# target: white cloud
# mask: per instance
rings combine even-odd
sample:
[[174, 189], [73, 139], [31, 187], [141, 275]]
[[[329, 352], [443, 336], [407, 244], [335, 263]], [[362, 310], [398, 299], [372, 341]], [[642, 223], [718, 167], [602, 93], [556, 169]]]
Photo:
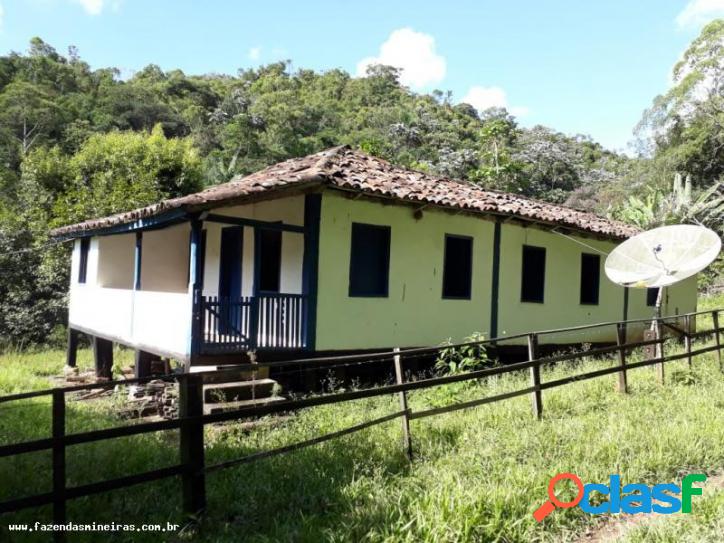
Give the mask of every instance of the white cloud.
[[393, 31], [388, 38], [380, 47], [379, 56], [363, 58], [357, 65], [357, 76], [365, 76], [367, 67], [374, 64], [390, 65], [402, 69], [400, 80], [404, 84], [415, 88], [419, 88], [440, 82], [444, 79], [446, 71], [446, 59], [435, 51], [435, 39], [430, 35], [415, 31], [410, 28], [402, 28]]
[[4, 9], [1, 3], [0, 5], [0, 29], [2, 29], [3, 22], [4, 16]]
[[524, 106], [509, 106], [506, 94], [502, 88], [493, 86], [494, 87], [473, 86], [468, 91], [466, 95], [462, 98], [461, 102], [470, 104], [480, 112], [492, 107], [506, 108], [512, 114], [517, 117], [523, 117], [529, 113], [529, 109]]
[[520, 118], [528, 115], [530, 111], [528, 107], [524, 106], [514, 106], [510, 108], [509, 107], [509, 112], [514, 116]]
[[259, 60], [259, 59], [261, 55], [261, 47], [257, 46], [249, 49], [248, 54], [249, 59], [255, 61]]
[[473, 106], [480, 111], [493, 107], [507, 107], [507, 99], [504, 90], [498, 87], [492, 87], [472, 86], [461, 101]]
[[91, 15], [98, 15], [102, 12], [104, 5], [104, 0], [73, 0], [77, 3], [80, 4], [87, 13]]
[[690, 0], [689, 2], [676, 18], [676, 23], [680, 28], [696, 26], [702, 25], [718, 17], [724, 16], [724, 0]]

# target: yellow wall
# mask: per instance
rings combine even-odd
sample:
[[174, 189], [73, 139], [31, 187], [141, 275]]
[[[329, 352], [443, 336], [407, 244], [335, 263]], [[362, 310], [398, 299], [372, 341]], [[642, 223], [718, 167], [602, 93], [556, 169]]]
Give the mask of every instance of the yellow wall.
[[[350, 198], [337, 191], [325, 191], [322, 200], [320, 239], [317, 330], [316, 345], [317, 350], [350, 349], [367, 349], [396, 346], [435, 345], [448, 338], [458, 341], [476, 331], [489, 337], [494, 222], [481, 217], [425, 209], [420, 220], [414, 219], [412, 207]], [[599, 306], [579, 304], [581, 253], [595, 251], [549, 230], [503, 223], [501, 227], [501, 247], [498, 336], [608, 321], [623, 319], [624, 289], [610, 282], [603, 271], [605, 254], [601, 255]], [[358, 298], [348, 296], [351, 230], [352, 222], [391, 226], [389, 293], [388, 298]], [[443, 300], [441, 294], [445, 233], [473, 236], [472, 300]], [[543, 304], [521, 302], [521, 264], [523, 244], [546, 247], [545, 299]], [[670, 288], [665, 313], [696, 311], [696, 277]], [[543, 337], [540, 342], [563, 342], [610, 341], [615, 340], [615, 328], [609, 327], [595, 335], [591, 333]], [[646, 290], [630, 289], [628, 319], [651, 317], [654, 308], [646, 307]], [[617, 242], [599, 241], [591, 238], [574, 237], [580, 242], [608, 254]]]
[[[615, 247], [616, 243], [572, 236], [576, 241], [550, 231], [507, 223], [502, 225], [501, 242], [499, 313], [498, 335], [502, 337], [539, 330], [544, 330], [623, 319], [624, 289], [606, 279], [603, 267], [606, 255], [601, 253], [601, 263], [598, 305], [580, 305], [581, 253], [599, 254], [596, 249], [606, 254]], [[523, 245], [531, 245], [546, 248], [544, 303], [521, 302], [521, 282]], [[575, 341], [573, 335], [569, 338], [542, 336], [540, 342]], [[585, 334], [589, 341], [599, 341], [605, 338], [593, 337], [590, 331]], [[612, 339], [613, 330], [604, 330]], [[577, 241], [591, 247], [582, 246]]]
[[[420, 220], [415, 220], [410, 206], [386, 205], [361, 199], [352, 200], [337, 192], [328, 191], [323, 194], [320, 233], [317, 332], [316, 345], [317, 350], [371, 348], [436, 344], [449, 337], [458, 340], [476, 331], [489, 331], [493, 223], [485, 220], [472, 220], [466, 216], [426, 210]], [[351, 230], [352, 221], [391, 226], [389, 293], [388, 298], [360, 298], [348, 297]], [[443, 300], [441, 296], [444, 238], [445, 233], [473, 236], [473, 275], [471, 300]]]

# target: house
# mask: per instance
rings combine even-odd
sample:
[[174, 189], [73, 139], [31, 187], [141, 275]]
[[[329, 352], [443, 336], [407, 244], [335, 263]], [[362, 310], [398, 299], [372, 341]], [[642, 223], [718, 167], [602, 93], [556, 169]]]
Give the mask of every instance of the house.
[[[55, 229], [55, 239], [74, 239], [69, 306], [69, 363], [73, 363], [78, 332], [92, 336], [101, 365], [108, 364], [112, 341], [137, 349], [137, 373], [144, 374], [152, 357], [171, 357], [189, 366], [247, 361], [250, 351], [258, 358], [434, 345], [448, 338], [459, 340], [477, 331], [488, 337], [502, 337], [531, 331], [652, 316], [655, 293], [623, 288], [608, 281], [602, 269], [606, 254], [637, 230], [629, 226], [581, 211], [401, 168], [344, 146], [293, 159], [192, 195], [166, 200], [140, 209]], [[668, 289], [664, 315], [696, 310], [695, 277]], [[554, 343], [615, 342], [614, 327], [581, 335], [545, 336], [542, 341]]]

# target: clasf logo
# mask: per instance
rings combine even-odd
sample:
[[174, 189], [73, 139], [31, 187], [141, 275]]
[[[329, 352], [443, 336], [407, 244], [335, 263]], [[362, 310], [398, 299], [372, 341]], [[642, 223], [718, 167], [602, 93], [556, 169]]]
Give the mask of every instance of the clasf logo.
[[[676, 512], [691, 513], [693, 495], [702, 495], [702, 488], [692, 486], [696, 482], [705, 482], [707, 477], [703, 474], [689, 474], [684, 477], [680, 486], [670, 483], [659, 484], [651, 486], [635, 483], [622, 486], [620, 475], [610, 475], [608, 485], [595, 483], [583, 484], [579, 477], [571, 473], [561, 473], [551, 478], [548, 487], [548, 500], [532, 514], [539, 523], [556, 508], [568, 508], [578, 506], [588, 514], [645, 513], [672, 514]], [[568, 480], [574, 483], [578, 490], [576, 497], [568, 502], [558, 499], [555, 494], [555, 485], [562, 480]], [[597, 492], [608, 499], [595, 505], [590, 502], [591, 492]], [[680, 493], [681, 498], [676, 497]]]

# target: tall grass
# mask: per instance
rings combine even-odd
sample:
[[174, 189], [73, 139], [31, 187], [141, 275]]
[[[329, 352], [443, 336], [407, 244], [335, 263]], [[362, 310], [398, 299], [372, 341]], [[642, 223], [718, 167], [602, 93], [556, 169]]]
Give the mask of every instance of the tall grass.
[[[609, 474], [620, 473], [624, 482], [676, 482], [683, 473], [724, 468], [724, 376], [720, 373], [714, 352], [697, 358], [691, 372], [683, 360], [667, 364], [667, 386], [658, 384], [651, 367], [629, 372], [630, 395], [615, 393], [615, 375], [579, 382], [543, 392], [544, 419], [533, 420], [529, 398], [523, 397], [411, 422], [415, 461], [408, 463], [403, 453], [399, 420], [307, 449], [207, 476], [208, 511], [199, 530], [179, 537], [203, 542], [270, 541], [567, 541], [600, 519], [583, 514], [578, 508], [556, 511], [539, 526], [531, 514], [545, 500], [548, 478], [564, 470], [578, 474], [586, 482], [606, 481]], [[311, 408], [249, 432], [234, 424], [206, 428], [208, 464], [310, 438], [398, 410], [397, 398], [390, 396]], [[177, 463], [177, 432], [164, 432], [69, 448], [69, 483], [74, 485]], [[104, 521], [181, 523], [179, 481], [168, 480], [70, 502], [69, 518], [76, 522]], [[0, 357], [0, 394], [47, 386], [47, 377], [62, 367], [62, 352], [28, 355], [17, 353]], [[50, 489], [49, 454], [37, 454], [0, 461], [0, 500]], [[45, 399], [0, 406], [0, 439], [6, 443], [48, 434], [50, 406]], [[74, 432], [116, 423], [111, 406], [98, 401], [69, 403], [68, 423]], [[455, 392], [459, 399], [482, 397], [528, 386], [526, 373], [496, 376]], [[600, 368], [613, 360], [587, 360], [579, 365], [561, 365], [543, 370], [543, 381]], [[48, 508], [0, 516], [0, 541], [11, 536], [2, 529], [9, 523], [50, 519]], [[409, 394], [410, 407], [416, 411], [434, 404], [444, 392], [423, 389]], [[177, 541], [178, 535], [120, 534], [108, 536], [115, 541]], [[720, 501], [710, 506], [708, 496], [693, 505], [720, 517]], [[76, 534], [72, 541], [97, 541], [98, 534]], [[17, 541], [47, 540], [28, 533]], [[80, 363], [89, 365], [89, 355], [83, 352]], [[679, 535], [688, 528], [671, 528]]]

